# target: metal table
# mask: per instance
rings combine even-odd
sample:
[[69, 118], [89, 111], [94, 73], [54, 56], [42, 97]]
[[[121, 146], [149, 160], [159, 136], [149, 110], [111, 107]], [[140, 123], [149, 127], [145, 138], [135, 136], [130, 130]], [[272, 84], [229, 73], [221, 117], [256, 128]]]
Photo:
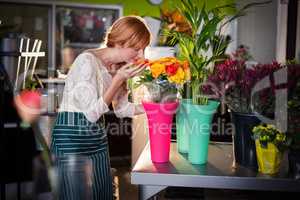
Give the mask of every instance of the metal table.
[[279, 175], [271, 176], [261, 174], [244, 167], [238, 166], [236, 169], [232, 168], [233, 159], [232, 156], [232, 145], [229, 143], [212, 143], [209, 145], [208, 162], [204, 165], [194, 165], [188, 162], [187, 155], [178, 153], [176, 143], [171, 143], [170, 156], [170, 162], [162, 164], [156, 163], [152, 163], [150, 156], [150, 145], [147, 144], [134, 167], [131, 174], [131, 183], [134, 184], [139, 185], [139, 200], [145, 200], [154, 196], [159, 192], [169, 186], [201, 188], [229, 189], [252, 190], [279, 191], [300, 191], [300, 180], [296, 180], [288, 176], [288, 169], [287, 165], [282, 165]]

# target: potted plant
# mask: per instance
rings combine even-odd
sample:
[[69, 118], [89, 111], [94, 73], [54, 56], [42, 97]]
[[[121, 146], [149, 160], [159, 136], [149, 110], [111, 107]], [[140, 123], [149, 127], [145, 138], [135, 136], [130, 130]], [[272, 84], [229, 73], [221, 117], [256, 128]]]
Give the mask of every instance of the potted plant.
[[253, 108], [261, 114], [265, 116], [272, 116], [274, 111], [274, 102], [275, 87], [269, 87], [258, 92], [252, 96], [251, 92], [256, 83], [257, 83], [262, 79], [266, 77], [272, 78], [272, 74], [276, 71], [284, 67], [284, 66], [276, 62], [268, 64], [259, 64], [251, 66], [247, 66], [247, 61], [251, 56], [246, 47], [241, 47], [226, 60], [222, 63], [216, 65], [214, 73], [208, 79], [210, 86], [206, 87], [208, 94], [216, 94], [219, 99], [227, 104], [230, 110], [232, 121], [235, 126], [235, 130], [233, 136], [235, 162], [243, 166], [248, 167], [253, 169], [257, 169], [256, 150], [254, 141], [251, 139], [253, 126], [260, 124], [260, 120], [254, 112]]
[[279, 172], [283, 154], [283, 151], [286, 149], [290, 142], [290, 139], [282, 132], [277, 129], [272, 125], [268, 124], [269, 125], [259, 125], [254, 127], [253, 130], [253, 137], [255, 141], [257, 158], [259, 171], [260, 172], [264, 174], [275, 174]]
[[151, 154], [151, 158], [153, 162], [160, 163], [169, 162], [169, 157], [170, 147], [171, 131], [173, 116], [179, 104], [177, 99], [179, 86], [186, 82], [189, 78], [189, 65], [187, 61], [181, 61], [173, 57], [165, 57], [149, 62], [149, 68], [144, 71], [137, 83], [139, 85], [144, 84], [148, 90], [148, 96], [141, 102], [144, 108], [147, 116], [149, 129], [149, 135]]
[[[235, 5], [233, 4], [208, 9], [203, 2], [187, 0], [188, 1], [181, 0], [178, 9], [179, 12], [188, 23], [191, 28], [190, 32], [184, 33], [174, 30], [165, 29], [164, 34], [170, 39], [170, 43], [177, 43], [179, 47], [180, 56], [190, 62], [191, 80], [183, 88], [181, 104], [178, 115], [182, 120], [176, 120], [183, 122], [189, 126], [186, 128], [178, 129], [177, 140], [179, 152], [189, 153], [188, 157], [190, 162], [194, 164], [202, 164], [206, 163], [212, 118], [220, 102], [210, 99], [202, 93], [202, 84], [206, 82], [209, 74], [213, 72], [214, 64], [222, 60], [229, 40], [220, 34], [223, 26], [242, 14], [245, 9], [244, 7], [238, 12], [234, 16], [230, 17], [222, 11], [225, 7], [235, 9]], [[179, 127], [182, 126], [178, 123]]]

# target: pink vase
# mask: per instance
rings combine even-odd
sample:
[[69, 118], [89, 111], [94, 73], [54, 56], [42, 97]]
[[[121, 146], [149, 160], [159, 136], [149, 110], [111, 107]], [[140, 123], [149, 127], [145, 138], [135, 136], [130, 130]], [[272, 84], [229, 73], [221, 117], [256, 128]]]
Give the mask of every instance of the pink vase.
[[169, 161], [170, 144], [173, 116], [179, 104], [178, 102], [164, 103], [159, 103], [145, 102], [143, 101], [142, 103], [146, 113], [148, 119], [149, 135], [151, 154], [151, 160], [156, 163], [164, 163]]

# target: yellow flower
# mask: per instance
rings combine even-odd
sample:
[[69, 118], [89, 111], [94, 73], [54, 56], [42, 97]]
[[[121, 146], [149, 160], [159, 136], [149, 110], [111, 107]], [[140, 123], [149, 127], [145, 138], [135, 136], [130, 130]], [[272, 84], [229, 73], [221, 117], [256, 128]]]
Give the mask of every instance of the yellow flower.
[[160, 75], [164, 73], [165, 73], [165, 65], [164, 65], [160, 63], [156, 62], [152, 64], [150, 68], [151, 72], [153, 77], [156, 78]]
[[190, 69], [186, 69], [184, 70], [185, 74], [185, 80], [187, 81], [191, 80], [191, 74]]
[[178, 68], [178, 69], [175, 75], [168, 77], [168, 80], [171, 82], [178, 84], [183, 84], [185, 81], [185, 73], [183, 69], [182, 68]]

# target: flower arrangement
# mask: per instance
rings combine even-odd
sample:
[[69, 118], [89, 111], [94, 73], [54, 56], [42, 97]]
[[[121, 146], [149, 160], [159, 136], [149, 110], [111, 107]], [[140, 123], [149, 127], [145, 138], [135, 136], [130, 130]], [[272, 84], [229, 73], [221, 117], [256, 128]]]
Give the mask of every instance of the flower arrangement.
[[[221, 34], [224, 26], [239, 17], [245, 15], [245, 11], [252, 6], [261, 5], [269, 2], [250, 3], [237, 10], [236, 4], [233, 3], [219, 6], [209, 9], [203, 1], [199, 0], [181, 0], [177, 7], [179, 12], [191, 27], [191, 33], [189, 34], [170, 29], [165, 29], [163, 34], [171, 38], [170, 44], [178, 43], [179, 46], [180, 56], [184, 59], [189, 61], [191, 70], [191, 80], [187, 86], [187, 90], [185, 98], [191, 98], [194, 105], [208, 105], [208, 97], [203, 92], [202, 85], [206, 82], [208, 77], [213, 71], [214, 65], [224, 59], [224, 54], [229, 43], [228, 38]], [[230, 14], [223, 11], [226, 9], [234, 10], [234, 14]]]
[[[165, 30], [166, 29], [172, 31], [170, 30], [174, 30], [183, 33], [190, 34], [191, 32], [191, 28], [189, 24], [181, 14], [178, 9], [173, 10], [173, 11], [166, 9], [161, 9], [161, 22], [162, 20], [161, 26], [161, 30]], [[160, 35], [158, 43], [159, 46], [167, 46], [171, 44], [169, 42], [171, 38], [165, 35], [161, 34]], [[174, 43], [171, 45], [173, 46], [176, 44]]]
[[157, 60], [149, 61], [149, 66], [140, 77], [139, 82], [138, 80], [138, 85], [144, 84], [148, 88], [149, 92], [150, 101], [155, 102], [166, 102], [173, 101], [177, 98], [177, 94], [178, 90], [184, 83], [190, 79], [190, 74], [189, 63], [186, 61], [181, 61], [174, 57], [164, 57]]
[[276, 128], [275, 127], [275, 126], [268, 124], [264, 124], [256, 126], [255, 126], [252, 131], [253, 133], [253, 137], [254, 139], [259, 141], [262, 147], [267, 148], [267, 144], [270, 143], [272, 143], [281, 151], [288, 147], [291, 141], [289, 137], [287, 137], [287, 135]]
[[[223, 62], [215, 66], [214, 73], [208, 77], [207, 85], [203, 87], [206, 94], [215, 95], [215, 97], [220, 99], [227, 104], [230, 109], [236, 112], [247, 113], [252, 113], [251, 102], [251, 91], [255, 84], [260, 80], [270, 75], [276, 71], [284, 67], [284, 66], [276, 62], [273, 62], [269, 64], [258, 64], [253, 66], [249, 68], [246, 65], [246, 59], [251, 57], [247, 49], [243, 48], [242, 50], [240, 49], [233, 53], [231, 57]], [[270, 114], [274, 109], [274, 102], [272, 98], [275, 90], [274, 86], [271, 86], [271, 90], [267, 88], [254, 95], [253, 100], [253, 106], [263, 114]]]
[[252, 131], [253, 133], [253, 137], [255, 141], [256, 149], [257, 159], [259, 170], [259, 172], [266, 174], [275, 174], [279, 172], [284, 150], [290, 145], [291, 139], [284, 133], [279, 130], [274, 126], [269, 124], [263, 124], [254, 127]]

